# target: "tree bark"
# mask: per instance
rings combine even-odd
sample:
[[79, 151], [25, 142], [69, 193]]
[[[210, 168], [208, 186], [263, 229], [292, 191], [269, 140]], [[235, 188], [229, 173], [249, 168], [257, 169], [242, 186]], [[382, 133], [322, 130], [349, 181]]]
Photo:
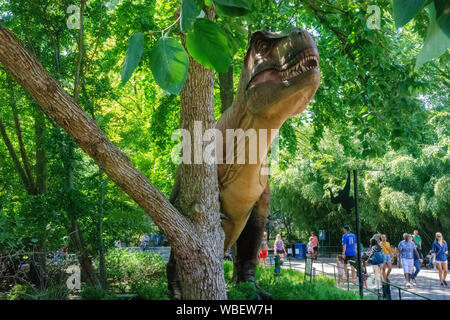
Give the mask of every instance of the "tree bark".
[[233, 88], [233, 66], [230, 66], [228, 72], [224, 73], [219, 73], [219, 86], [220, 90], [221, 106], [221, 111], [222, 113], [232, 105], [234, 97]]

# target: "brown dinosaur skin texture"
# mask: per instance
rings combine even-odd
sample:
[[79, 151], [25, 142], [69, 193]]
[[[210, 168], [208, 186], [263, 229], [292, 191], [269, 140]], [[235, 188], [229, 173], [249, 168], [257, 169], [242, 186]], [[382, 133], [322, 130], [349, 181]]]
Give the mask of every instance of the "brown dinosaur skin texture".
[[[302, 112], [307, 106], [314, 95], [320, 83], [320, 72], [318, 68], [319, 56], [317, 48], [312, 38], [307, 31], [295, 28], [286, 33], [274, 33], [263, 31], [257, 31], [252, 35], [245, 59], [235, 100], [230, 108], [226, 110], [216, 124], [216, 128], [222, 132], [223, 144], [215, 146], [223, 150], [222, 164], [218, 163], [218, 170], [221, 210], [223, 214], [222, 225], [225, 232], [225, 253], [236, 242], [234, 265], [238, 282], [250, 281], [254, 282], [255, 269], [258, 262], [258, 252], [264, 229], [269, 216], [269, 204], [270, 196], [267, 175], [261, 174], [261, 168], [266, 165], [262, 162], [267, 155], [272, 141], [275, 137], [270, 134], [272, 129], [278, 130], [287, 119]], [[226, 129], [241, 129], [245, 131], [251, 129], [266, 129], [268, 135], [267, 142], [260, 147], [256, 163], [250, 164], [247, 151], [244, 164], [226, 164]], [[168, 265], [169, 288], [172, 292], [171, 297], [180, 298], [180, 293], [174, 295], [173, 291], [176, 287], [176, 270], [175, 261], [171, 258]], [[286, 70], [296, 69], [302, 71], [301, 66], [308, 67], [308, 71], [286, 74]], [[248, 151], [249, 147], [248, 137], [244, 148]]]

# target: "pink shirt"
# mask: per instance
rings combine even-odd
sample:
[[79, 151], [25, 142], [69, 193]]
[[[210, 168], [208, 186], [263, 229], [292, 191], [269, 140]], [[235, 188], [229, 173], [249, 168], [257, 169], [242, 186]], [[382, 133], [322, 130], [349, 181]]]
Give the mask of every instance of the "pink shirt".
[[311, 236], [310, 239], [311, 243], [312, 241], [313, 247], [317, 247], [318, 245], [318, 240], [317, 236]]

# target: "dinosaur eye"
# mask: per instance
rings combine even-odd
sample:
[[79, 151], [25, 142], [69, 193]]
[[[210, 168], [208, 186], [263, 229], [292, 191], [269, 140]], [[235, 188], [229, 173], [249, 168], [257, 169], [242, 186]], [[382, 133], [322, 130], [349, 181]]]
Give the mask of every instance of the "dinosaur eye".
[[257, 52], [264, 53], [268, 50], [269, 46], [268, 42], [263, 40], [258, 40], [256, 43], [255, 47], [257, 51]]

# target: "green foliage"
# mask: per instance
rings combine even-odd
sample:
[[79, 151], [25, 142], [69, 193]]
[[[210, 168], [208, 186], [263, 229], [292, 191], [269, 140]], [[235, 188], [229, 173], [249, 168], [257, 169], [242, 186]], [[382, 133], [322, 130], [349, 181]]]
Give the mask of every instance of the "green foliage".
[[257, 292], [256, 288], [254, 284], [255, 283], [247, 282], [242, 282], [240, 283], [235, 283], [229, 286], [228, 295], [228, 299], [231, 300], [253, 300], [256, 298]]
[[149, 285], [156, 283], [160, 284], [161, 278], [164, 277], [166, 272], [164, 260], [160, 255], [147, 252], [138, 251], [134, 252], [126, 251], [120, 248], [114, 248], [116, 249], [109, 250], [105, 256], [107, 268], [107, 274], [110, 285], [111, 288], [120, 290], [118, 291], [122, 293], [128, 292], [130, 284], [134, 289], [138, 288], [147, 292]]
[[[428, 32], [424, 42], [424, 46], [417, 56], [416, 67], [420, 66], [424, 63], [447, 52], [450, 47], [450, 27], [448, 26], [450, 18], [450, 13], [448, 13], [450, 10], [450, 6], [447, 2], [447, 12], [446, 14], [442, 14], [439, 20], [437, 18], [436, 6], [437, 2], [434, 3], [427, 6], [429, 12], [430, 18], [430, 23]], [[446, 23], [446, 28], [447, 29], [443, 30], [443, 24]]]
[[233, 262], [229, 261], [225, 261], [224, 264], [224, 274], [225, 280], [226, 282], [230, 282], [232, 280], [233, 272]]
[[179, 42], [172, 38], [160, 38], [152, 50], [151, 67], [156, 83], [163, 89], [172, 94], [178, 94], [181, 90], [186, 80], [188, 71], [189, 63], [188, 56], [183, 47]]
[[181, 31], [185, 32], [190, 30], [194, 21], [200, 13], [201, 9], [201, 5], [200, 7], [198, 1], [194, 0], [183, 0], [182, 2], [180, 14], [181, 16]]
[[242, 16], [248, 14], [251, 9], [253, 0], [213, 0], [214, 4], [218, 10], [220, 14], [228, 16]]
[[393, 16], [396, 23], [397, 28], [401, 28], [413, 18], [424, 5], [426, 1], [424, 0], [393, 0]]
[[194, 24], [193, 30], [188, 33], [186, 40], [186, 46], [191, 56], [198, 62], [204, 66], [218, 72], [227, 72], [231, 62], [231, 55], [227, 37], [223, 30], [219, 28], [216, 23], [206, 19], [197, 19]]
[[135, 283], [134, 281], [131, 285], [131, 291], [137, 294], [137, 299], [150, 300], [169, 300], [169, 294], [167, 285], [167, 281], [165, 278], [161, 278], [156, 281], [150, 283], [140, 282]]
[[81, 289], [80, 295], [83, 300], [106, 300], [106, 299], [108, 295], [107, 291], [101, 288], [89, 286], [83, 286]]
[[39, 300], [67, 300], [71, 291], [68, 289], [66, 284], [65, 283], [63, 284], [59, 284], [51, 285], [44, 290], [43, 290], [42, 294], [39, 294]]
[[122, 73], [122, 84], [125, 84], [130, 78], [134, 71], [138, 65], [143, 53], [144, 45], [144, 33], [134, 33], [130, 38], [125, 60], [123, 65], [121, 75]]
[[[256, 281], [261, 288], [272, 295], [275, 300], [359, 300], [359, 296], [356, 292], [346, 291], [336, 288], [334, 280], [330, 278], [320, 276], [315, 278], [312, 282], [304, 278], [304, 274], [298, 271], [290, 269], [282, 269], [280, 275], [274, 276], [274, 268], [263, 268], [258, 265], [256, 273]], [[250, 300], [256, 298], [257, 291], [255, 285], [249, 282], [236, 284], [227, 280], [228, 295], [228, 299], [233, 300]]]
[[28, 300], [32, 299], [35, 292], [32, 286], [23, 284], [15, 284], [11, 289], [8, 294], [8, 300]]

